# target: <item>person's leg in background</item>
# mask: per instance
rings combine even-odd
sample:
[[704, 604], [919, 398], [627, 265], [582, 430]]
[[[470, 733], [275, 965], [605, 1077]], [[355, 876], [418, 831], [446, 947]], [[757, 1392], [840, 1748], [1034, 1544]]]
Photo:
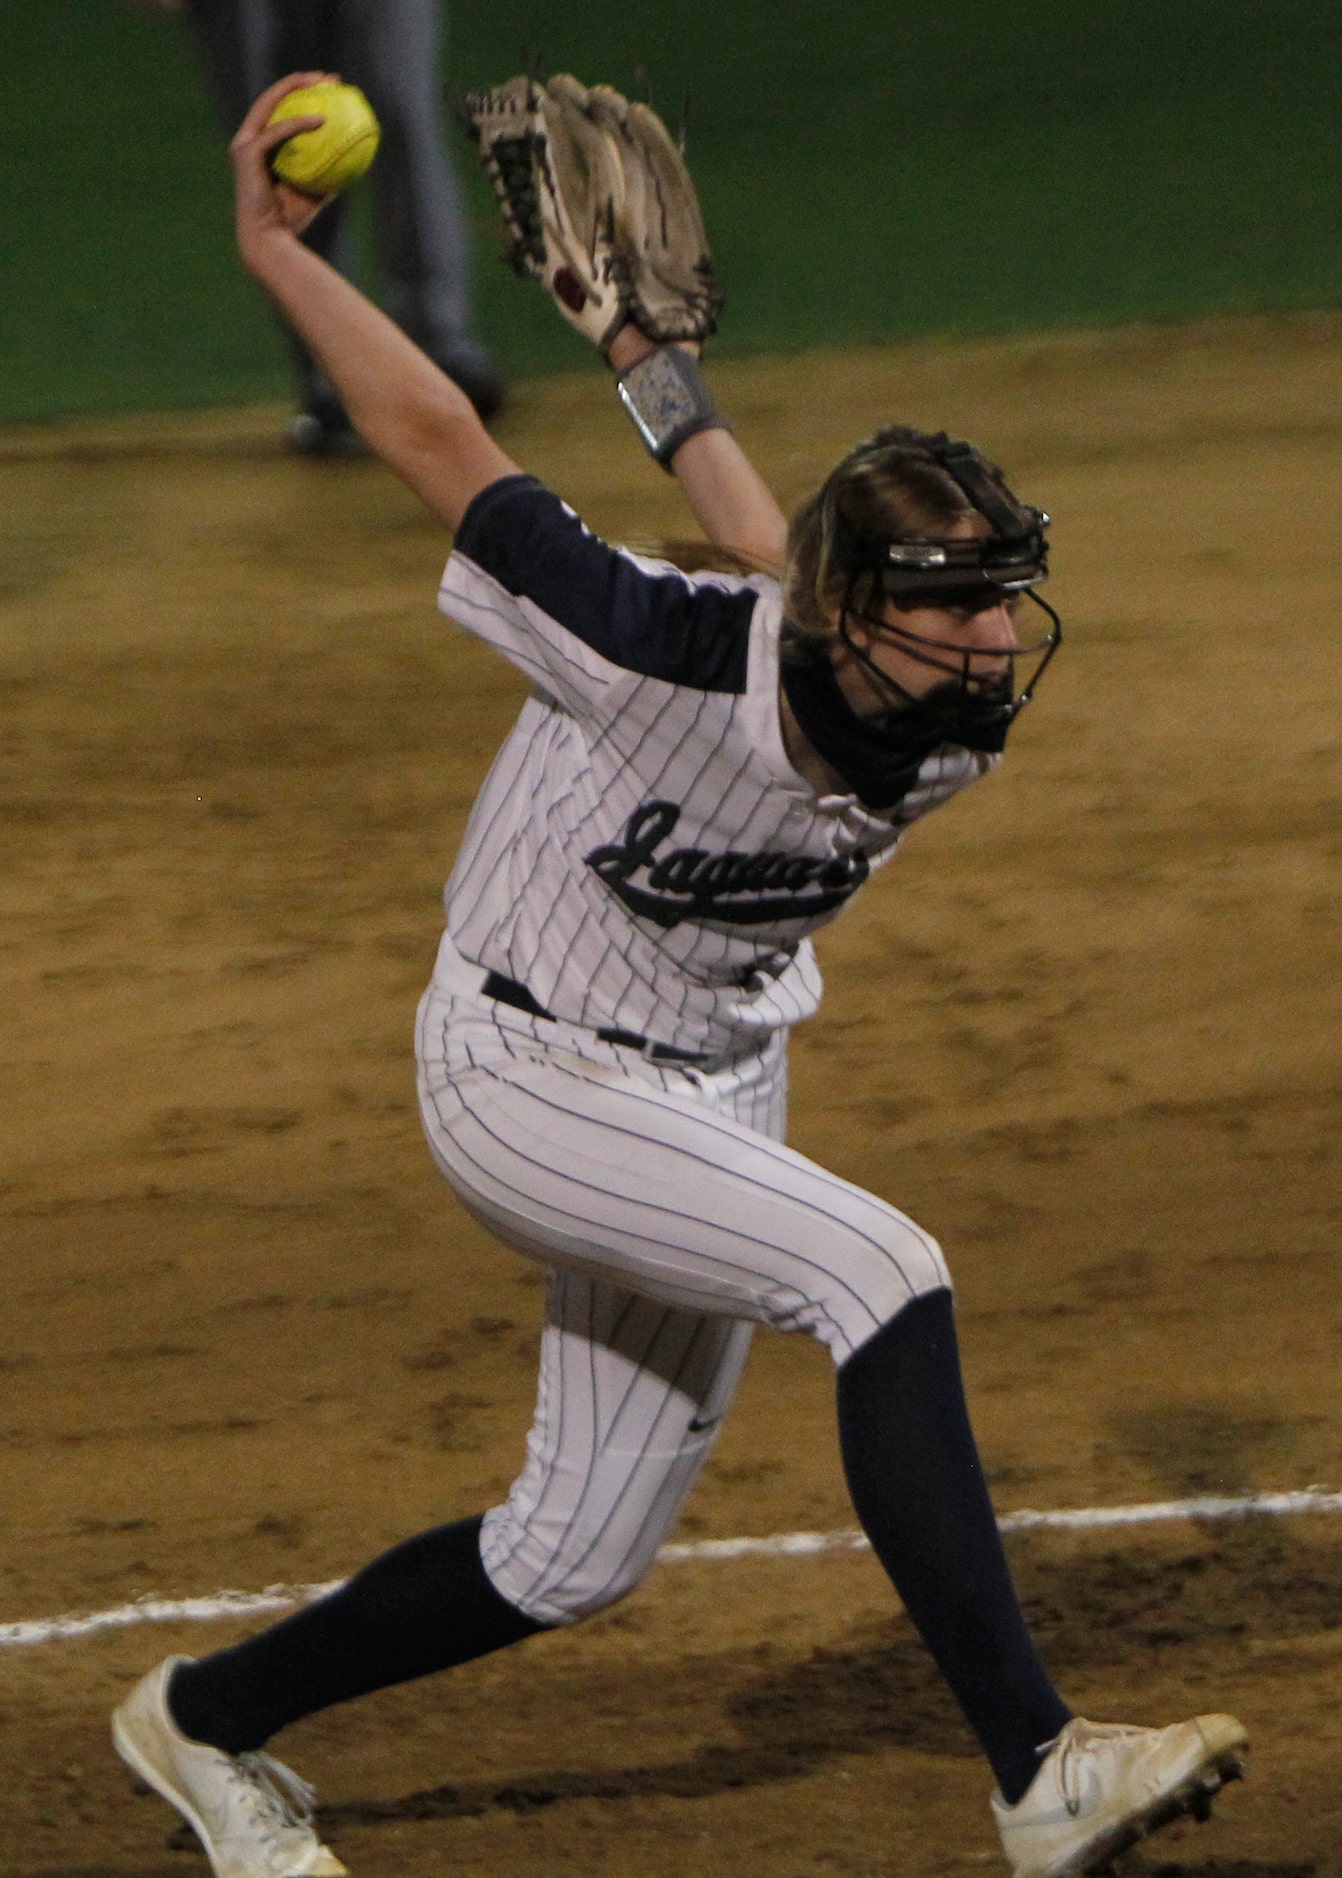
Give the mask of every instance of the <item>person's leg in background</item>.
[[450, 150], [442, 96], [442, 60], [445, 20], [440, 0], [341, 0], [343, 76], [363, 87], [382, 125], [382, 142], [370, 177], [376, 210], [375, 234], [385, 310], [470, 397], [481, 417], [487, 420], [500, 410], [505, 393], [502, 377], [473, 330], [469, 233]]
[[[225, 136], [230, 139], [251, 104], [265, 87], [290, 70], [331, 69], [338, 48], [333, 0], [188, 0], [188, 11], [207, 81], [216, 101]], [[288, 322], [280, 319], [280, 327], [293, 364], [297, 408], [286, 435], [291, 447], [303, 453], [340, 455], [360, 453], [361, 446], [337, 396]], [[344, 206], [336, 202], [323, 211], [304, 234], [304, 241], [345, 274], [352, 266], [352, 248]]]
[[[342, 68], [345, 44], [340, 0], [266, 0], [274, 14], [269, 83], [289, 72], [309, 70], [337, 72], [353, 84], [360, 81]], [[286, 336], [294, 358], [299, 390], [298, 407], [288, 429], [289, 446], [301, 454], [332, 456], [362, 455], [364, 449], [339, 397], [300, 338], [286, 325]], [[339, 198], [328, 204], [303, 233], [302, 241], [348, 279], [356, 275], [356, 251], [349, 205]]]

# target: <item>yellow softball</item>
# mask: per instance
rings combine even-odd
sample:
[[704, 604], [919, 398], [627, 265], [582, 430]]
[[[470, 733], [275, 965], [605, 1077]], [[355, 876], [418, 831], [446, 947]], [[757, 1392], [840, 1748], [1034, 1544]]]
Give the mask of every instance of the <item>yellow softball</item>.
[[326, 121], [316, 129], [299, 132], [276, 148], [271, 158], [272, 169], [286, 184], [308, 195], [325, 196], [343, 191], [366, 171], [373, 159], [381, 135], [378, 121], [361, 89], [351, 85], [325, 80], [287, 93], [270, 115], [269, 123], [296, 116], [321, 114]]

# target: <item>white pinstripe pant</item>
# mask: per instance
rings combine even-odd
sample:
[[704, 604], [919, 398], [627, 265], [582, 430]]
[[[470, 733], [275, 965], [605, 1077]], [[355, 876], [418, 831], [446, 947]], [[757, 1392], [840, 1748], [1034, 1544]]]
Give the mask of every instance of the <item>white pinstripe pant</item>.
[[505, 1503], [486, 1514], [481, 1542], [485, 1568], [500, 1594], [540, 1623], [570, 1623], [627, 1593], [649, 1567], [708, 1453], [741, 1373], [754, 1323], [818, 1335], [840, 1363], [915, 1296], [950, 1284], [939, 1246], [902, 1213], [783, 1146], [786, 1033], [717, 1071], [659, 1067], [578, 1027], [529, 1015], [481, 996], [479, 968], [441, 957], [436, 980], [420, 1005], [417, 1039], [422, 1120], [435, 1160], [470, 1212], [501, 1240], [551, 1268], [537, 1407], [524, 1466]]

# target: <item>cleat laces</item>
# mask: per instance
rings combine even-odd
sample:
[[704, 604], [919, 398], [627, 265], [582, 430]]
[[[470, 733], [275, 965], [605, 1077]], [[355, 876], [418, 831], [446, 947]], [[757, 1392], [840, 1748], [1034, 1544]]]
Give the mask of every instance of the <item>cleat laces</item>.
[[1089, 1795], [1081, 1773], [1094, 1745], [1099, 1740], [1138, 1736], [1150, 1732], [1142, 1727], [1124, 1724], [1089, 1723], [1076, 1718], [1052, 1742], [1041, 1744], [1041, 1751], [1047, 1752], [1056, 1747], [1059, 1751], [1057, 1770], [1058, 1784], [1068, 1815], [1076, 1819]]
[[293, 1832], [312, 1833], [316, 1799], [315, 1789], [281, 1761], [261, 1751], [250, 1751], [233, 1757], [232, 1784], [238, 1797], [243, 1803], [249, 1822], [263, 1839], [277, 1845]]

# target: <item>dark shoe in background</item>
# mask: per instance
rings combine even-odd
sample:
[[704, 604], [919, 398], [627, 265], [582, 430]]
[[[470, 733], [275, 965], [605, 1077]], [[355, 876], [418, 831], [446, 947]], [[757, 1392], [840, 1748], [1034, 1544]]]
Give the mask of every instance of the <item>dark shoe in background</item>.
[[299, 455], [350, 459], [367, 455], [367, 448], [334, 392], [314, 386], [309, 388], [302, 405], [289, 422], [285, 439], [290, 450]]
[[437, 364], [468, 397], [482, 422], [487, 423], [501, 412], [506, 400], [506, 383], [487, 351], [475, 341], [462, 340], [449, 351], [437, 355]]
[[[285, 431], [288, 448], [297, 455], [350, 459], [366, 456], [368, 451], [334, 390], [320, 379], [308, 383], [300, 406]], [[484, 347], [465, 340], [436, 362], [467, 396], [484, 424], [499, 414], [506, 401], [506, 383]]]

